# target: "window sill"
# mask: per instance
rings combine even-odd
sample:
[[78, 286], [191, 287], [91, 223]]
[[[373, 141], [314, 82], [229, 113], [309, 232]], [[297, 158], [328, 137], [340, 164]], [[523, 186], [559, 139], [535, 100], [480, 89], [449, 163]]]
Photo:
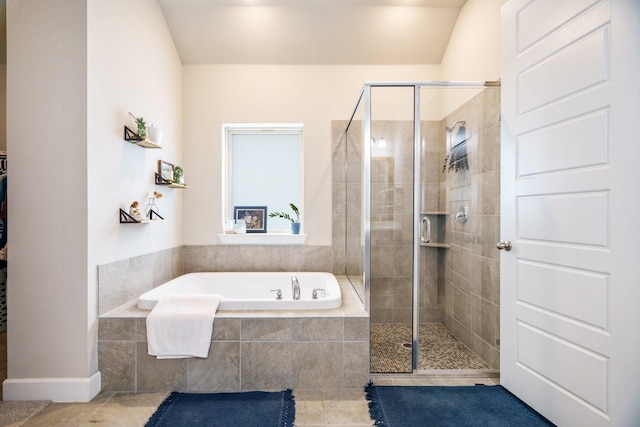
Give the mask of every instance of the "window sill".
[[247, 233], [245, 234], [218, 234], [218, 237], [222, 245], [302, 245], [306, 242], [307, 234], [269, 233]]

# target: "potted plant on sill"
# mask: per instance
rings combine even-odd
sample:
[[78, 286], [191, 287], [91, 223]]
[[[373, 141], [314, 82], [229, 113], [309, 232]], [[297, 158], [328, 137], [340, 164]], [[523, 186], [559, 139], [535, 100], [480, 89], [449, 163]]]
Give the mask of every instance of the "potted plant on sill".
[[295, 220], [289, 213], [283, 212], [273, 212], [269, 214], [269, 217], [276, 217], [285, 219], [291, 221], [291, 228], [292, 234], [300, 234], [301, 225], [300, 221], [300, 214], [299, 210], [295, 204], [291, 203], [289, 205], [295, 216]]

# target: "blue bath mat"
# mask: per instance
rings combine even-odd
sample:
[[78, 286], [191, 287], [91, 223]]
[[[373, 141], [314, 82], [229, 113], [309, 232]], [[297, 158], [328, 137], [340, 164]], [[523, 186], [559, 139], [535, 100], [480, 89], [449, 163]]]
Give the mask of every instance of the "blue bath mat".
[[515, 426], [540, 427], [555, 426], [501, 386], [486, 386], [482, 385], [468, 386], [379, 386], [369, 383], [365, 388], [370, 414], [376, 426], [396, 427], [415, 426], [461, 427], [472, 426], [511, 427]]
[[294, 427], [295, 405], [292, 390], [288, 389], [278, 392], [263, 392], [257, 391], [233, 393], [220, 393], [204, 394], [172, 392], [159, 407], [144, 427], [190, 427], [195, 426], [218, 427]]

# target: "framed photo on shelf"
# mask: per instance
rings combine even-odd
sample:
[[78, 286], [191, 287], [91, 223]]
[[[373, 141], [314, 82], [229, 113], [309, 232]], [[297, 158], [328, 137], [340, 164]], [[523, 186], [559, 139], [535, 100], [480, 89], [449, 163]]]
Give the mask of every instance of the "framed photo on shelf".
[[246, 227], [246, 233], [267, 233], [267, 206], [234, 206], [234, 219], [239, 220], [244, 220]]
[[165, 161], [161, 160], [159, 160], [158, 172], [162, 179], [166, 181], [173, 182], [174, 178], [174, 165]]

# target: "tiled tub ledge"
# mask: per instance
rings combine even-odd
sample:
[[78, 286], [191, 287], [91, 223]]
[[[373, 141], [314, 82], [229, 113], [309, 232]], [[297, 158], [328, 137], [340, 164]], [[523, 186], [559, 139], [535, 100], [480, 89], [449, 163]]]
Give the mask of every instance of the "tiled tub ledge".
[[134, 300], [100, 316], [99, 321], [98, 346], [98, 361], [103, 391], [137, 392], [178, 390], [200, 392], [292, 389], [331, 389], [364, 387], [369, 378], [369, 316], [352, 287], [344, 277], [337, 277], [342, 291], [342, 306], [334, 309], [317, 310], [261, 311], [218, 311], [215, 317], [211, 347], [208, 358], [169, 359], [159, 360], [147, 354], [146, 321], [147, 310], [138, 309]]

